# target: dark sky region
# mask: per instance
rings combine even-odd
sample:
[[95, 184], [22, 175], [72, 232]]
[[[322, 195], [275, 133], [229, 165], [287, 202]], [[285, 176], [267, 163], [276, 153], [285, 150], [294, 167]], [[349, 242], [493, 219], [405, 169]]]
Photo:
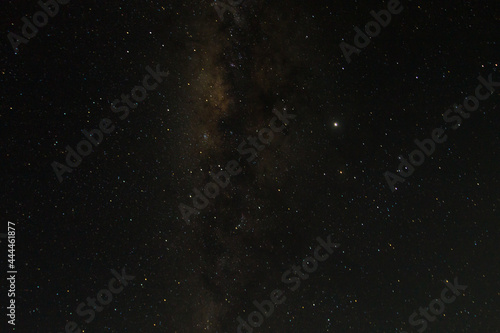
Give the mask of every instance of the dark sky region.
[[[491, 95], [455, 131], [443, 118], [447, 110], [475, 93], [479, 76], [499, 82], [500, 5], [498, 1], [401, 1], [402, 11], [347, 62], [339, 45], [342, 41], [354, 46], [355, 28], [374, 20], [370, 13], [388, 8], [385, 1], [275, 1], [245, 0], [227, 12], [222, 21], [211, 1], [74, 1], [59, 5], [59, 12], [15, 53], [7, 34], [21, 34], [23, 19], [42, 9], [35, 1], [3, 1], [0, 6], [2, 43], [0, 117], [2, 197], [1, 233], [7, 233], [8, 220], [16, 225], [16, 326], [8, 325], [7, 240], [1, 239], [2, 293], [2, 332], [39, 333], [80, 332], [238, 332], [238, 316], [248, 322], [248, 316], [278, 288], [286, 298], [259, 326], [239, 329], [259, 333], [387, 332], [500, 333], [499, 205], [500, 86], [492, 84], [479, 92]], [[435, 127], [445, 129], [448, 141], [435, 144], [435, 150], [393, 193], [383, 173], [397, 174], [398, 164], [417, 148], [413, 140], [429, 139]], [[187, 223], [179, 210], [179, 204], [193, 207], [194, 188], [203, 191], [205, 185], [233, 159], [242, 171]], [[59, 182], [51, 164], [66, 164], [67, 145], [76, 150], [86, 131], [96, 129], [104, 118], [111, 119], [113, 130]], [[264, 128], [284, 109], [295, 117], [250, 162], [237, 148]], [[143, 83], [148, 67], [169, 73], [138, 105], [120, 102], [113, 111], [109, 105]], [[454, 278], [467, 287], [437, 316], [417, 314], [412, 325], [408, 318], [430, 304]], [[328, 235], [340, 246], [305, 279], [302, 263]], [[77, 314], [77, 306], [97, 296], [113, 295], [110, 304], [95, 307], [95, 317]], [[281, 277], [296, 264], [300, 272], [290, 275], [302, 283], [294, 291]], [[123, 267], [133, 280], [118, 282], [111, 270], [121, 275]], [[107, 293], [110, 284], [119, 293]], [[254, 324], [263, 316], [254, 312]], [[229, 3], [219, 0], [218, 9]]]

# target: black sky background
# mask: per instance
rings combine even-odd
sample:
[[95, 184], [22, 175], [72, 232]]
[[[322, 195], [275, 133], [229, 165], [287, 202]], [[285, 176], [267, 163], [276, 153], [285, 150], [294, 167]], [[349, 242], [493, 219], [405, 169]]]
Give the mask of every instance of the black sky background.
[[[414, 140], [428, 138], [433, 129], [444, 125], [443, 112], [475, 90], [478, 75], [498, 78], [500, 9], [497, 1], [402, 1], [404, 8], [348, 65], [338, 45], [343, 39], [352, 45], [354, 26], [363, 27], [371, 18], [368, 12], [387, 8], [381, 1], [277, 1], [244, 0], [238, 11], [245, 22], [239, 27], [229, 12], [222, 23], [210, 1], [71, 1], [15, 55], [6, 36], [9, 31], [19, 32], [22, 18], [40, 10], [34, 1], [4, 1], [1, 6], [1, 131], [3, 231], [10, 220], [16, 224], [17, 301], [17, 332], [63, 332], [66, 321], [75, 321], [87, 332], [236, 332], [236, 318], [255, 310], [251, 301], [269, 299], [270, 290], [283, 287], [281, 274], [310, 254], [318, 238], [333, 234], [341, 248], [294, 292], [286, 291], [287, 299], [256, 332], [417, 332], [407, 322], [411, 313], [440, 295], [444, 280], [457, 279], [469, 288], [425, 332], [500, 332], [499, 243], [499, 89], [456, 131], [448, 131], [448, 140], [392, 194], [382, 174], [396, 171], [399, 155], [407, 156], [415, 147]], [[269, 124], [273, 108], [286, 108], [297, 116], [253, 164], [241, 161], [243, 172], [188, 225], [179, 213], [179, 203], [191, 204], [190, 194], [210, 181], [208, 172], [240, 156], [236, 149], [241, 141]], [[83, 137], [81, 130], [96, 128], [101, 118], [112, 118], [117, 128], [59, 184], [50, 163], [64, 161], [66, 144], [74, 147]], [[78, 304], [107, 285], [113, 270], [124, 268], [136, 278], [88, 325], [74, 312]], [[110, 111], [110, 102], [140, 84], [148, 66], [159, 65], [171, 74], [123, 121]], [[2, 266], [6, 268], [7, 249], [2, 240]], [[2, 282], [2, 311], [7, 292]]]

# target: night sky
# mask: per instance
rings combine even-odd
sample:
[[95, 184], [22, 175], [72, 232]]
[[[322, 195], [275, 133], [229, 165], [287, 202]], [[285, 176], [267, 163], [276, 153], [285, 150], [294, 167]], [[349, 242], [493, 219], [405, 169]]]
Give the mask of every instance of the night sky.
[[[7, 233], [9, 221], [15, 223], [16, 305], [15, 326], [8, 324], [7, 239], [1, 238], [2, 332], [41, 333], [82, 332], [228, 332], [259, 333], [389, 332], [500, 333], [500, 176], [500, 70], [500, 1], [439, 0], [423, 1], [303, 1], [219, 0], [215, 1], [62, 1], [31, 38], [23, 37], [22, 27], [42, 9], [36, 1], [6, 0], [0, 6], [2, 40], [0, 113], [2, 207], [0, 233]], [[364, 39], [365, 27], [382, 9], [391, 16], [388, 22]], [[483, 95], [475, 112], [464, 110], [464, 99], [474, 100]], [[274, 290], [282, 291], [280, 304], [270, 302]], [[272, 305], [267, 317], [254, 303]], [[434, 129], [447, 139], [443, 142], [432, 141]], [[417, 139], [430, 154], [418, 153]], [[442, 302], [445, 287], [453, 301]], [[450, 289], [456, 279], [465, 289]], [[307, 262], [319, 253], [323, 261]], [[97, 306], [87, 303], [97, 296]]]

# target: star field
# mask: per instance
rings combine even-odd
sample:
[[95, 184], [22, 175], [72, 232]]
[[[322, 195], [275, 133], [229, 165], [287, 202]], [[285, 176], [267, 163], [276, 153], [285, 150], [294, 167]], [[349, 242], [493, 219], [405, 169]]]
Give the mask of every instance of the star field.
[[[408, 322], [410, 315], [439, 296], [447, 281], [457, 279], [468, 288], [434, 321], [428, 320], [427, 332], [499, 332], [500, 307], [498, 238], [499, 234], [499, 86], [455, 132], [443, 120], [444, 112], [474, 92], [480, 75], [500, 81], [499, 67], [500, 7], [495, 1], [400, 1], [404, 9], [347, 63], [339, 43], [355, 44], [355, 26], [362, 28], [373, 18], [369, 12], [385, 9], [388, 2], [368, 1], [271, 2], [244, 0], [219, 17], [218, 10], [230, 1], [130, 1], [66, 3], [37, 34], [15, 52], [7, 36], [10, 31], [22, 35], [23, 19], [42, 9], [36, 2], [6, 1], [2, 6], [3, 49], [0, 76], [3, 83], [1, 129], [3, 231], [9, 220], [16, 223], [16, 327], [6, 324], [9, 332], [65, 332], [66, 323], [74, 321], [82, 332], [237, 332], [239, 315], [245, 320], [276, 289], [283, 289], [286, 300], [252, 332], [418, 332], [419, 327]], [[396, 173], [400, 155], [407, 157], [416, 147], [414, 141], [430, 137], [432, 129], [446, 125], [448, 138], [392, 193], [383, 175], [387, 170]], [[283, 280], [283, 274], [315, 252], [318, 237], [328, 238], [341, 245], [293, 292]], [[105, 118], [115, 126], [71, 172], [65, 172], [60, 183], [51, 163], [67, 164], [67, 146], [74, 147]], [[125, 269], [134, 278], [89, 322], [76, 311], [79, 304], [108, 286], [114, 271]], [[178, 205], [195, 206], [194, 199], [233, 160], [241, 170], [187, 223]], [[143, 101], [130, 104], [126, 118], [111, 108], [113, 101], [143, 85], [149, 68], [158, 66], [167, 74]], [[295, 115], [288, 123], [277, 120], [268, 144], [259, 139], [278, 112]], [[2, 256], [8, 255], [1, 239]]]

